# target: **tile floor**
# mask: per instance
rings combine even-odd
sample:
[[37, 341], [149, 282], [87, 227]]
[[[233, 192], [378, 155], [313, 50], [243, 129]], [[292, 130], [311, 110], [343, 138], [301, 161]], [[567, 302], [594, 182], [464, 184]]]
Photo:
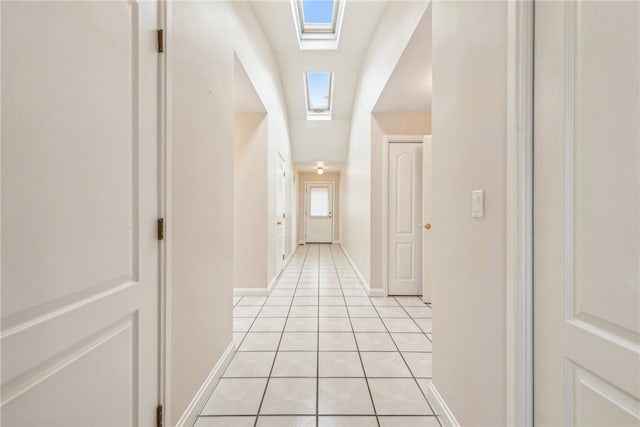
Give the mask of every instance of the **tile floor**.
[[373, 426], [388, 427], [441, 426], [425, 396], [425, 390], [431, 378], [431, 308], [416, 297], [368, 297], [340, 247], [326, 244], [301, 246], [281, 275], [270, 297], [250, 297], [234, 298], [234, 337], [238, 350], [195, 424], [196, 427], [272, 426], [357, 427]]

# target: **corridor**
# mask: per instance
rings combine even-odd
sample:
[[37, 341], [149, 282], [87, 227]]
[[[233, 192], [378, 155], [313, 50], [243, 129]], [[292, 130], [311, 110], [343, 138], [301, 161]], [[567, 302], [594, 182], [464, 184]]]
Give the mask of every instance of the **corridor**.
[[234, 297], [234, 337], [238, 350], [196, 422], [196, 427], [273, 426], [323, 426], [382, 426], [440, 426], [431, 406], [424, 395], [431, 376], [431, 308], [416, 297], [368, 297], [339, 245], [301, 245], [282, 273], [270, 297]]

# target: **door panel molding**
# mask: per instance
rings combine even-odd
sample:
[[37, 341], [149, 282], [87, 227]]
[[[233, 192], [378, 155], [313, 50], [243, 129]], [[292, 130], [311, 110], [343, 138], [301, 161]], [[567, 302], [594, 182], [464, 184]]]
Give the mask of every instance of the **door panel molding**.
[[[382, 142], [383, 145], [382, 152], [382, 219], [381, 224], [382, 228], [381, 232], [382, 238], [382, 291], [384, 296], [389, 296], [389, 263], [391, 254], [389, 248], [389, 219], [390, 215], [389, 208], [389, 175], [390, 171], [389, 162], [389, 148], [391, 144], [398, 143], [419, 143], [423, 145], [426, 135], [385, 135]], [[411, 180], [413, 187], [417, 184], [413, 180], [413, 175]], [[420, 292], [422, 292], [422, 280], [420, 280]], [[419, 263], [422, 263], [422, 255], [420, 255]], [[422, 155], [420, 158], [415, 160], [422, 162]], [[418, 220], [417, 218], [411, 218], [414, 222]], [[422, 246], [422, 238], [420, 238], [420, 243]], [[422, 210], [422, 203], [419, 208]], [[422, 227], [419, 228], [421, 233]], [[422, 198], [422, 190], [420, 195]], [[417, 225], [413, 224], [414, 228]]]

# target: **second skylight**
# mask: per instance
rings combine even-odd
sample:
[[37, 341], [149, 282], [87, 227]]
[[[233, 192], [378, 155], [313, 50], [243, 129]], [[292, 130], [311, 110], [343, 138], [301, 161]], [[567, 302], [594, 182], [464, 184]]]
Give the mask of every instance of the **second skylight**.
[[305, 74], [306, 103], [307, 105], [307, 120], [331, 120], [331, 107], [332, 81], [333, 75], [329, 72], [310, 72]]

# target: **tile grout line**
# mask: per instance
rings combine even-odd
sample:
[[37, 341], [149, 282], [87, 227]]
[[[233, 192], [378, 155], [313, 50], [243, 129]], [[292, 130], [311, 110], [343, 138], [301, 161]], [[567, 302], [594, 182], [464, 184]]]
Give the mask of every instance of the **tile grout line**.
[[[372, 394], [368, 379], [362, 359], [360, 352], [359, 346], [356, 337], [355, 332], [348, 307], [346, 304], [346, 298], [345, 300], [345, 308], [347, 312], [347, 316], [349, 320], [349, 324], [351, 325], [351, 330], [360, 362], [364, 377], [367, 387], [377, 425], [380, 427], [380, 420], [379, 420], [374, 400]], [[344, 291], [342, 287], [342, 282], [338, 273], [335, 263], [335, 258], [333, 254], [333, 250], [331, 247], [330, 250], [333, 266], [336, 271], [338, 277], [338, 281], [342, 295], [344, 300]]]
[[[395, 340], [391, 334], [386, 324], [382, 321], [383, 325], [387, 331], [392, 341], [396, 347], [400, 356], [405, 364], [411, 375], [411, 377], [418, 388], [419, 391], [425, 400], [427, 404], [433, 415], [435, 415], [438, 423], [442, 427], [442, 425], [430, 402], [429, 401], [426, 396], [415, 376], [411, 368], [407, 362], [404, 356]], [[395, 297], [392, 297], [397, 304], [401, 306], [401, 304], [397, 301]], [[379, 314], [377, 306], [374, 305], [374, 310]]]
[[320, 333], [319, 329], [320, 315], [320, 253], [320, 248], [318, 245], [318, 258], [317, 289], [317, 308], [316, 312], [317, 317], [316, 332], [316, 403], [316, 410], [315, 417], [316, 427], [320, 426], [319, 425], [319, 366], [320, 358], [319, 343]]
[[[278, 353], [282, 340], [291, 309], [293, 305], [293, 300], [297, 291], [304, 266], [309, 252], [309, 248], [307, 248], [298, 277], [297, 283], [294, 289], [294, 293], [291, 298], [291, 300], [283, 328], [281, 332], [279, 341], [275, 351], [274, 357], [265, 386], [257, 411], [254, 423], [254, 427], [256, 427], [260, 416], [263, 404], [267, 391], [276, 360], [278, 356]], [[273, 288], [277, 287], [277, 282], [275, 287]]]

